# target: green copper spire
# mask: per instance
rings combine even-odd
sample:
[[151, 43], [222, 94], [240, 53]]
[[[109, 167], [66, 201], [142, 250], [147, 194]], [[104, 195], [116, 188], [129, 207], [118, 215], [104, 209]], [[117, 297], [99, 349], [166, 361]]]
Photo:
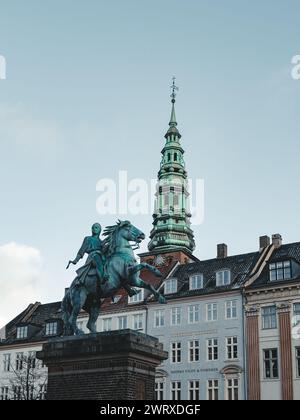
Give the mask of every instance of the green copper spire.
[[189, 199], [187, 173], [185, 169], [184, 152], [180, 142], [181, 136], [177, 128], [177, 122], [175, 112], [175, 101], [177, 88], [174, 77], [173, 80], [171, 98], [172, 107], [169, 128], [165, 136], [166, 142], [162, 152], [162, 158], [158, 178], [155, 206], [153, 217], [153, 228], [150, 235], [151, 240], [148, 246], [149, 251], [173, 251], [178, 249], [182, 249], [190, 253], [194, 250], [195, 246], [193, 233], [190, 227]]
[[169, 124], [170, 127], [174, 127], [177, 126], [176, 116], [175, 111], [176, 93], [179, 89], [175, 84], [175, 77], [173, 77], [173, 83], [171, 87], [172, 91], [171, 97], [172, 99], [172, 107], [171, 116]]

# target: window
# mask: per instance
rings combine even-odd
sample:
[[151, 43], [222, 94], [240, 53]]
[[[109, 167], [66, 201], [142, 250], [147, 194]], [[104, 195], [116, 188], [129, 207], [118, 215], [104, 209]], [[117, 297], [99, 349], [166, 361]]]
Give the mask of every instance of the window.
[[28, 399], [30, 400], [34, 400], [34, 387], [33, 385], [29, 385], [28, 392]]
[[173, 381], [172, 383], [171, 381], [171, 400], [181, 400], [181, 382], [177, 381]]
[[226, 340], [226, 349], [227, 359], [230, 360], [237, 359], [238, 357], [238, 341], [237, 337], [227, 337]]
[[22, 398], [22, 393], [21, 386], [14, 386], [13, 388], [14, 400], [21, 400]]
[[189, 323], [196, 323], [200, 321], [200, 306], [198, 305], [192, 305], [188, 307], [188, 311], [189, 315], [188, 320], [189, 318]]
[[175, 151], [174, 156], [174, 161], [177, 161], [177, 153]]
[[218, 400], [219, 398], [219, 381], [214, 379], [211, 379], [207, 381], [207, 399], [210, 400]]
[[298, 325], [299, 322], [300, 324], [300, 303], [295, 303], [294, 306], [294, 325]]
[[138, 288], [134, 288], [138, 291], [139, 290], [141, 291], [137, 294], [130, 297], [128, 297], [128, 302], [129, 304], [142, 302], [144, 299], [144, 289]]
[[28, 326], [21, 326], [23, 327], [18, 327], [17, 330], [17, 339], [23, 339], [27, 338], [28, 334]]
[[28, 365], [29, 365], [28, 367], [32, 369], [35, 369], [36, 365], [36, 352], [34, 351], [30, 351], [28, 354]]
[[189, 280], [189, 284], [190, 290], [195, 290], [202, 289], [203, 287], [203, 274], [195, 274], [197, 275], [192, 275]]
[[225, 318], [228, 319], [233, 319], [237, 318], [237, 301], [235, 300], [229, 300], [231, 301], [226, 301], [225, 308]]
[[189, 341], [189, 362], [198, 362], [200, 358], [200, 347], [199, 340], [191, 340], [193, 341]]
[[[175, 208], [177, 209], [179, 205], [180, 199], [179, 201], [180, 197], [180, 193], [175, 192], [173, 198], [173, 203]], [[178, 223], [178, 220], [175, 222]]]
[[287, 261], [283, 261], [269, 264], [270, 281], [277, 281], [291, 278], [291, 262], [292, 261], [288, 260]]
[[231, 281], [231, 275], [230, 270], [225, 270], [221, 271], [218, 271], [216, 274], [216, 286], [218, 287], [223, 286], [230, 285]]
[[135, 330], [139, 330], [143, 329], [143, 314], [135, 314], [133, 317], [133, 329]]
[[127, 316], [121, 316], [119, 317], [118, 318], [118, 328], [119, 330], [126, 329], [127, 327]]
[[273, 306], [263, 307], [262, 310], [262, 329], [273, 329], [277, 328], [277, 327], [276, 306], [274, 304]]
[[56, 335], [57, 333], [57, 322], [48, 322], [46, 325], [46, 335]]
[[267, 349], [263, 351], [264, 357], [264, 373], [265, 379], [274, 379], [279, 378], [278, 363], [278, 350], [276, 349]]
[[168, 153], [168, 161], [171, 161], [171, 153]]
[[0, 400], [9, 400], [9, 387], [5, 386], [7, 387], [1, 387], [1, 391]]
[[164, 290], [165, 294], [177, 293], [177, 279], [167, 279], [164, 286]]
[[111, 331], [112, 327], [112, 318], [107, 318], [103, 319], [103, 329], [104, 333], [106, 331]]
[[16, 371], [21, 371], [23, 368], [23, 352], [18, 352], [20, 353], [16, 353]]
[[171, 363], [180, 363], [181, 361], [181, 342], [175, 342], [171, 343]]
[[[164, 192], [163, 198], [164, 196], [164, 208], [165, 208], [169, 206], [169, 194], [168, 192]], [[166, 224], [166, 221], [165, 222]]]
[[297, 377], [300, 377], [300, 347], [297, 347], [296, 350], [296, 363]]
[[165, 310], [156, 310], [154, 315], [154, 326], [157, 327], [163, 327], [165, 324]]
[[9, 354], [4, 354], [3, 357], [3, 370], [6, 372], [10, 371], [10, 369], [11, 355]]
[[166, 399], [164, 398], [165, 392], [165, 381], [160, 379], [158, 380], [156, 380], [155, 386], [156, 400], [160, 400], [159, 401]]
[[122, 297], [122, 295], [115, 295], [117, 296], [113, 296], [112, 301], [111, 303], [113, 304], [117, 304], [120, 300]]
[[216, 321], [218, 316], [218, 307], [217, 303], [211, 303], [206, 305], [206, 317], [207, 321]]
[[181, 309], [180, 307], [176, 307], [171, 309], [171, 325], [173, 326], [182, 324], [181, 323]]
[[189, 400], [193, 401], [201, 399], [200, 398], [200, 382], [197, 380], [193, 380], [195, 381], [189, 381]]
[[47, 384], [43, 385], [40, 385], [39, 388], [38, 400], [44, 400], [46, 399], [47, 389]]
[[239, 379], [237, 378], [228, 378], [226, 381], [226, 394], [227, 400], [238, 400], [239, 398]]
[[218, 360], [218, 339], [214, 338], [212, 339], [208, 339], [207, 342], [207, 357], [208, 361], [214, 361]]

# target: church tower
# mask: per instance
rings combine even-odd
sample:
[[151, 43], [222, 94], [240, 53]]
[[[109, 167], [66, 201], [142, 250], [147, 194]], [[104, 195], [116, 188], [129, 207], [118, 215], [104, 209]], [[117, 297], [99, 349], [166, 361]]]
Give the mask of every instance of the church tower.
[[153, 226], [150, 236], [150, 241], [148, 245], [149, 253], [141, 254], [140, 257], [144, 260], [152, 254], [154, 257], [154, 263], [162, 262], [171, 254], [182, 263], [197, 259], [191, 255], [195, 248], [194, 236], [190, 226], [190, 220], [188, 184], [187, 175], [184, 158], [184, 151], [181, 144], [181, 135], [178, 130], [175, 111], [176, 93], [178, 89], [175, 85], [175, 78], [173, 78], [171, 99], [172, 106], [168, 132], [165, 135], [165, 144], [163, 149], [157, 185], [153, 218]]

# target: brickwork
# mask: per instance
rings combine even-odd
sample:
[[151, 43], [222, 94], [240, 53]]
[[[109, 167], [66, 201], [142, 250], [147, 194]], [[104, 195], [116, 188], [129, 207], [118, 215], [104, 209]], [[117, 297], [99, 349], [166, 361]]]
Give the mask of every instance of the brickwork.
[[123, 330], [103, 333], [91, 334], [87, 336], [59, 338], [44, 344], [42, 351], [37, 354], [38, 358], [44, 361], [49, 369], [47, 399], [56, 400], [150, 400], [155, 398], [155, 369], [161, 361], [167, 358], [167, 353], [163, 351], [157, 339], [131, 330]]

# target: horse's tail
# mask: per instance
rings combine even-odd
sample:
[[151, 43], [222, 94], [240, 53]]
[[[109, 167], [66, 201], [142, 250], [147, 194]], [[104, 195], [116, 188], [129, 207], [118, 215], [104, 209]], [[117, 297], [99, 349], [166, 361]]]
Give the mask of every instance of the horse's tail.
[[70, 291], [68, 290], [65, 295], [62, 301], [61, 307], [62, 313], [62, 317], [65, 327], [69, 324], [69, 319], [71, 315], [72, 309], [72, 305], [71, 300]]

